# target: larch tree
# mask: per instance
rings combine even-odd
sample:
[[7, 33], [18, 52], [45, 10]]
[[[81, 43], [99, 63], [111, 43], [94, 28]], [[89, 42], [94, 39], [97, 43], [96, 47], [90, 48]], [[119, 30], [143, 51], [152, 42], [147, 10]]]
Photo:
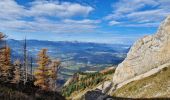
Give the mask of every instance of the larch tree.
[[36, 81], [35, 79], [34, 85], [37, 86], [38, 86], [43, 90], [49, 90], [48, 77], [49, 79], [48, 71], [48, 67], [50, 60], [46, 52], [47, 52], [47, 49], [42, 49], [38, 55], [38, 63], [37, 61], [38, 66], [34, 73], [35, 77]]
[[57, 76], [59, 71], [61, 67], [61, 65], [60, 67], [61, 62], [57, 60], [56, 60], [52, 61], [52, 62], [49, 67], [49, 78], [50, 90], [55, 91], [57, 90], [57, 83], [56, 85], [57, 81]]
[[1, 48], [0, 51], [0, 77], [2, 77], [2, 71], [4, 64], [4, 59], [5, 61], [4, 54], [4, 48]]
[[2, 76], [6, 79], [4, 80], [9, 81], [8, 78], [11, 77], [12, 73], [10, 71], [12, 66], [11, 65], [11, 56], [10, 58], [11, 54], [10, 56], [11, 51], [9, 47], [7, 46], [5, 46], [5, 48], [2, 53], [2, 67], [1, 65]]
[[12, 82], [12, 83], [19, 84], [19, 83], [21, 80], [21, 73], [20, 68], [21, 70], [21, 64], [20, 60], [17, 59], [14, 63], [14, 76]]
[[1, 31], [0, 33], [0, 76], [2, 76], [2, 69], [4, 62], [4, 52], [5, 48], [3, 39], [6, 37]]

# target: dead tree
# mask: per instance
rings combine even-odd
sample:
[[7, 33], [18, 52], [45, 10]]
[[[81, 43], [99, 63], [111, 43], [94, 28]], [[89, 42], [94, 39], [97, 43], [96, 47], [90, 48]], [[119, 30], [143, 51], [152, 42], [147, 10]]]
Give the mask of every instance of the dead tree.
[[28, 65], [27, 52], [27, 42], [25, 37], [23, 49], [24, 51], [23, 50], [24, 54], [24, 58], [23, 71], [23, 79], [25, 85], [28, 79]]

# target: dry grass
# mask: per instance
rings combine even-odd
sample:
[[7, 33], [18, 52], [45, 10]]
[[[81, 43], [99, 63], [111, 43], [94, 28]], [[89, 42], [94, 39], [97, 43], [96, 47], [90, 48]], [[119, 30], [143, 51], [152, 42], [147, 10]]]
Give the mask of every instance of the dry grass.
[[119, 97], [134, 98], [151, 98], [155, 97], [157, 98], [166, 97], [170, 98], [170, 66], [169, 66], [167, 67], [166, 67], [159, 72], [153, 75], [143, 79], [132, 82], [115, 91], [113, 94], [113, 96]]

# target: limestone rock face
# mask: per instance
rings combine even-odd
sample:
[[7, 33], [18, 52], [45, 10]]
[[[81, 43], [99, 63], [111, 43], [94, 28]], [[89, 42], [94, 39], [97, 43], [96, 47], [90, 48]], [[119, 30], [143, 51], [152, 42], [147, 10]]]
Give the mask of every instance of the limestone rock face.
[[150, 36], [146, 36], [138, 40], [131, 48], [124, 61], [120, 64], [118, 66], [113, 77], [113, 82], [114, 84], [118, 84], [132, 78], [136, 76], [144, 73], [165, 63], [170, 62], [170, 16], [168, 16], [162, 23], [159, 28], [156, 34]]

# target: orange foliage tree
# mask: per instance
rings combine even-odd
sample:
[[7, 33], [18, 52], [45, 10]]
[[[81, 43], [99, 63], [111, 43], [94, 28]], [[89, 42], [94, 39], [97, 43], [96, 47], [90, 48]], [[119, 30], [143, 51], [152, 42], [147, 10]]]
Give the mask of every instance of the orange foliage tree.
[[43, 90], [48, 90], [49, 89], [48, 78], [49, 77], [48, 72], [48, 67], [50, 60], [47, 54], [46, 55], [47, 49], [43, 49], [39, 52], [38, 57], [38, 63], [37, 61], [38, 66], [36, 70], [35, 71], [34, 76], [35, 74], [35, 79], [36, 79], [34, 83], [34, 85], [38, 86]]
[[18, 84], [21, 80], [21, 70], [20, 72], [21, 68], [21, 65], [20, 60], [17, 59], [14, 63], [14, 76], [12, 82], [13, 83], [14, 83]]
[[5, 36], [1, 31], [0, 34], [0, 76], [2, 76], [2, 69], [4, 62], [4, 48], [5, 50], [3, 43], [4, 43], [3, 40], [5, 37]]
[[61, 67], [61, 65], [60, 67], [61, 62], [57, 60], [56, 60], [52, 61], [52, 62], [49, 68], [49, 78], [50, 90], [55, 91], [56, 91], [57, 87], [57, 83], [56, 85], [57, 81], [56, 83], [57, 79], [57, 75]]
[[11, 54], [10, 56], [11, 51], [9, 47], [8, 46], [4, 46], [6, 47], [2, 50], [1, 55], [1, 64], [2, 62], [1, 67], [1, 75], [6, 79], [4, 80], [8, 81], [8, 78], [12, 76], [11, 69], [12, 69], [11, 60], [11, 56], [10, 58]]

